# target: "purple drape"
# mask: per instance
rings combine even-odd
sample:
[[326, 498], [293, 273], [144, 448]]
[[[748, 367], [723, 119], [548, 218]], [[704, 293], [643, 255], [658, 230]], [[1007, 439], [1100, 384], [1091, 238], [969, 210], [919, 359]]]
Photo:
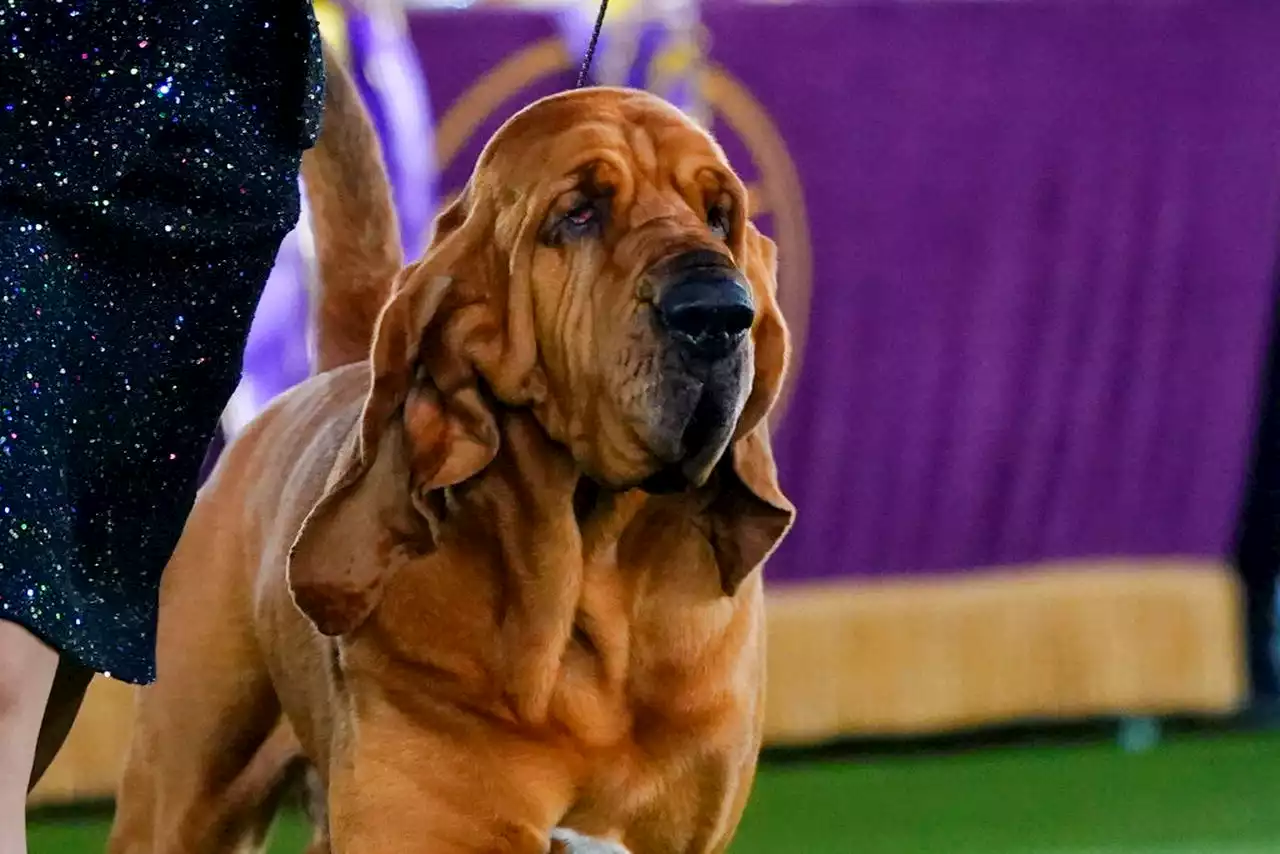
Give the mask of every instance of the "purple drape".
[[343, 0], [353, 76], [364, 98], [382, 143], [401, 229], [402, 242], [407, 259], [421, 256], [435, 209], [434, 128], [425, 77], [413, 44], [408, 37], [406, 22], [400, 16], [370, 15], [361, 12], [356, 4]]
[[1216, 1], [1179, 3], [900, 3], [715, 6], [704, 10], [716, 60], [742, 81], [778, 122], [800, 170], [811, 224], [815, 271], [804, 365], [788, 416], [776, 443], [784, 482], [802, 511], [797, 528], [769, 568], [774, 580], [926, 572], [1084, 556], [1167, 555], [1229, 556], [1254, 422], [1280, 217], [1280, 5]]
[[[802, 189], [813, 271], [811, 283], [798, 273], [796, 246], [781, 246], [782, 288], [809, 289], [807, 325], [794, 395], [775, 440], [784, 485], [801, 509], [797, 528], [768, 568], [773, 580], [928, 573], [1083, 556], [1228, 555], [1243, 484], [1270, 305], [1280, 202], [1280, 5], [1231, 0], [1168, 2], [713, 3], [702, 9], [712, 63], [743, 86], [777, 129]], [[411, 15], [412, 33], [430, 77], [437, 116], [504, 57], [560, 31], [553, 12], [477, 8], [466, 12], [421, 11]], [[459, 188], [481, 144], [505, 117], [534, 97], [572, 85], [575, 55], [563, 70], [510, 93], [443, 172], [443, 188]], [[722, 114], [716, 127], [736, 166], [755, 184], [763, 168]], [[765, 224], [779, 224], [776, 201]]]
[[[697, 61], [684, 65], [671, 80], [655, 73], [666, 52], [678, 48], [686, 33], [682, 28], [696, 24], [696, 5], [690, 4], [678, 19], [675, 15], [645, 14], [647, 7], [642, 4], [625, 17], [606, 17], [589, 77], [590, 84], [649, 88], [650, 83], [660, 81], [665, 84], [661, 91], [655, 92], [686, 111], [695, 111], [698, 106], [696, 87]], [[579, 66], [589, 45], [598, 10], [594, 5], [575, 2], [554, 11], [560, 34], [570, 58]], [[624, 63], [616, 80], [608, 73], [620, 57]]]

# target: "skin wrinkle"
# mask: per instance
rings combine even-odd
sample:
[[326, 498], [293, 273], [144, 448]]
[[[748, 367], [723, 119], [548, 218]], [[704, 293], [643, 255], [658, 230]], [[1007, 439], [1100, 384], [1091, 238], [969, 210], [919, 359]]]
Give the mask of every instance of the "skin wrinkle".
[[[627, 128], [623, 135], [628, 146], [624, 149], [590, 151], [570, 168], [570, 173], [588, 171], [593, 185], [611, 190], [611, 210], [603, 217], [606, 248], [616, 232], [615, 222], [618, 209], [629, 210], [632, 230], [640, 229], [650, 221], [668, 219], [673, 205], [687, 200], [677, 195], [675, 199], [664, 198], [658, 186], [659, 160], [654, 138], [647, 127], [639, 125]], [[592, 267], [597, 248], [593, 246], [579, 252], [569, 261], [568, 272], [569, 286], [562, 291], [557, 305], [553, 308], [555, 341], [579, 341], [590, 354], [580, 362], [570, 359], [561, 361], [558, 347], [551, 358], [567, 376], [567, 388], [591, 386], [583, 381], [580, 365], [608, 358], [598, 347], [598, 335], [591, 318], [598, 315], [610, 316], [597, 303], [605, 299], [595, 281], [586, 281], [580, 270]], [[579, 447], [600, 430], [623, 428], [630, 434], [617, 437], [619, 446], [635, 443], [643, 426], [623, 413], [613, 419], [572, 417], [567, 428], [567, 442], [572, 447]], [[628, 346], [617, 355], [621, 375], [630, 377], [631, 383], [623, 382], [622, 399], [642, 398], [652, 392], [652, 378], [625, 371], [630, 350]], [[620, 135], [615, 129], [590, 126], [570, 136], [576, 144], [580, 137], [614, 138]], [[634, 320], [636, 305], [628, 301], [619, 307], [619, 321]], [[652, 370], [652, 361], [641, 359], [635, 362], [638, 368]], [[608, 400], [607, 389], [592, 388], [593, 392]], [[564, 190], [567, 196], [576, 193], [580, 182]], [[641, 386], [634, 391], [625, 387], [632, 384]], [[642, 282], [646, 277], [639, 275], [633, 278]]]
[[631, 150], [634, 160], [635, 175], [656, 184], [659, 168], [659, 161], [655, 141], [651, 136], [648, 128], [641, 126], [634, 126], [628, 129], [627, 136], [631, 146]]
[[[594, 340], [594, 331], [589, 316], [582, 311], [583, 303], [590, 303], [590, 293], [582, 295], [581, 276], [574, 273], [574, 265], [585, 266], [589, 261], [581, 257], [566, 262], [558, 255], [549, 260], [561, 271], [553, 275], [566, 283], [547, 307], [544, 300], [534, 302], [539, 316], [550, 315], [548, 343], [543, 352], [548, 372], [552, 377], [564, 377], [563, 382], [557, 382], [552, 391], [555, 399], [566, 399], [574, 388], [584, 388], [583, 374], [577, 361], [571, 358], [567, 350], [567, 343], [576, 336]], [[588, 426], [575, 411], [563, 427], [550, 429], [552, 435], [562, 434], [564, 442], [571, 448], [580, 448], [585, 441]]]

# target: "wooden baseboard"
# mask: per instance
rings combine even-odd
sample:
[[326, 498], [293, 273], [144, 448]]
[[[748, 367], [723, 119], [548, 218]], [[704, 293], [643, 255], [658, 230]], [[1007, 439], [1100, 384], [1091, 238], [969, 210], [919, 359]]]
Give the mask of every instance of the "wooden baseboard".
[[917, 581], [774, 588], [769, 598], [769, 677], [765, 738], [774, 745], [806, 744], [847, 735], [922, 735], [1022, 720], [1067, 720], [1127, 713], [1228, 714], [1239, 707], [1247, 693], [1241, 600], [1234, 574], [1226, 565], [1203, 561], [1100, 561], [961, 575]]

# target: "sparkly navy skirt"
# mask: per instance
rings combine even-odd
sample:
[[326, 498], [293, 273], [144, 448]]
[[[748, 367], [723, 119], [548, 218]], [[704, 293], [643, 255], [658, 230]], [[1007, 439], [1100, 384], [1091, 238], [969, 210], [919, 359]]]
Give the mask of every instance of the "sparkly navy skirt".
[[158, 582], [192, 504], [203, 454], [241, 370], [241, 352], [254, 309], [281, 240], [298, 219], [297, 161], [318, 130], [323, 72], [314, 20], [308, 0], [8, 0], [0, 5], [0, 618], [22, 624], [79, 664], [132, 683], [153, 679]]

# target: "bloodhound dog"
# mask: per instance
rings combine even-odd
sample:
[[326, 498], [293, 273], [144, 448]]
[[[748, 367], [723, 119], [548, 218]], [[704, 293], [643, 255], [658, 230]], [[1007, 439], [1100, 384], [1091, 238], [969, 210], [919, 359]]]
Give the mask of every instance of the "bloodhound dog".
[[643, 92], [609, 88], [580, 89], [540, 100], [511, 118], [487, 144], [462, 195], [440, 215], [426, 256], [401, 269], [394, 217], [374, 137], [348, 79], [331, 62], [325, 133], [304, 161], [320, 252], [319, 373], [275, 402], [228, 448], [201, 494], [162, 582], [157, 683], [143, 690], [110, 849], [117, 854], [198, 854], [251, 850], [259, 844], [283, 782], [304, 762], [313, 776], [319, 827], [312, 851], [352, 854], [543, 854], [550, 851], [709, 854], [726, 850], [749, 796], [761, 740], [764, 622], [760, 566], [790, 527], [795, 511], [778, 486], [766, 420], [785, 369], [789, 338], [775, 298], [775, 247], [749, 221], [747, 192], [713, 139], [674, 107]]

